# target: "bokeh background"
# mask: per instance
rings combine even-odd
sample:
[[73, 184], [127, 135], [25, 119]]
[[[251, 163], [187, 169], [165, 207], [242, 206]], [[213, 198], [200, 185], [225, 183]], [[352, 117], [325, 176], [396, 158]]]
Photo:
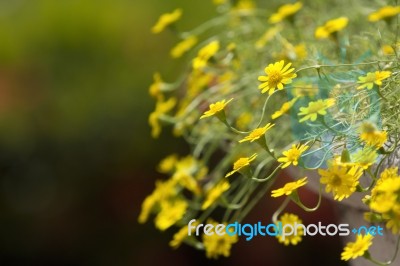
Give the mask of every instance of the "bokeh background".
[[[183, 141], [172, 137], [165, 131], [158, 140], [151, 139], [147, 118], [154, 105], [147, 92], [154, 71], [160, 71], [167, 81], [172, 81], [182, 66], [183, 61], [169, 59], [169, 50], [177, 41], [176, 37], [166, 32], [155, 36], [149, 32], [160, 14], [181, 6], [184, 10], [184, 16], [178, 27], [189, 29], [216, 13], [211, 1], [159, 0], [0, 0], [0, 247], [0, 265], [246, 265], [344, 265], [339, 260], [340, 240], [336, 238], [305, 238], [301, 246], [284, 248], [271, 238], [257, 238], [250, 242], [242, 240], [233, 249], [231, 258], [214, 261], [205, 260], [203, 253], [185, 246], [174, 251], [167, 245], [173, 232], [160, 233], [149, 223], [140, 226], [137, 221], [142, 199], [153, 190], [155, 179], [163, 177], [155, 171], [155, 165], [167, 154], [177, 152], [184, 155], [188, 148]], [[329, 202], [323, 201], [323, 209], [313, 214], [305, 214], [292, 205], [292, 211], [300, 213], [305, 223], [334, 222], [334, 212]], [[265, 198], [250, 215], [248, 222], [269, 218], [278, 204], [270, 202]], [[312, 204], [316, 197], [310, 191], [307, 196]], [[283, 175], [278, 186], [288, 178]]]

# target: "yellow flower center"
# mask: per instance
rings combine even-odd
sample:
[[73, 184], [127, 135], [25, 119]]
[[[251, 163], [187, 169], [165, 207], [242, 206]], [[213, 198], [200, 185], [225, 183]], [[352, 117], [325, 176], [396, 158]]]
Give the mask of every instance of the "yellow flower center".
[[282, 75], [280, 71], [278, 71], [274, 70], [269, 73], [268, 72], [269, 84], [270, 82], [271, 86], [275, 86], [274, 87], [279, 83], [280, 83], [282, 79]]
[[332, 179], [331, 181], [331, 185], [335, 187], [340, 187], [342, 183], [342, 179], [338, 175], [334, 174]]

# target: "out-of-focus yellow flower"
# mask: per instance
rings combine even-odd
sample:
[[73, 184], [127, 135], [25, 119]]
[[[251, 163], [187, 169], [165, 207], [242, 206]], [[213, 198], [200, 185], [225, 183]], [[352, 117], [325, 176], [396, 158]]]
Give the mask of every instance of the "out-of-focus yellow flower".
[[[285, 246], [292, 245], [297, 245], [302, 239], [303, 234], [304, 236], [304, 232], [303, 227], [297, 227], [297, 234], [293, 234], [295, 233], [289, 235], [289, 232], [286, 232], [287, 231], [291, 230], [288, 228], [284, 228], [285, 231], [286, 233], [284, 238], [281, 234], [276, 236], [278, 239], [279, 243], [283, 243]], [[277, 222], [281, 222], [283, 227], [288, 224], [293, 226], [294, 228], [296, 223], [297, 224], [302, 224], [302, 221], [297, 215], [289, 213], [286, 213], [281, 216], [279, 221]]]
[[265, 69], [266, 76], [259, 76], [257, 79], [263, 83], [258, 86], [262, 93], [269, 92], [270, 96], [273, 92], [274, 94], [275, 89], [282, 90], [285, 84], [290, 84], [295, 77], [298, 75], [294, 73], [293, 74], [294, 68], [290, 68], [292, 63], [285, 64], [283, 60], [280, 61], [273, 64], [269, 64]]
[[162, 201], [160, 205], [161, 206], [161, 210], [158, 214], [155, 219], [155, 225], [159, 230], [163, 231], [167, 229], [173, 225], [178, 221], [182, 219], [182, 218], [186, 212], [188, 205], [186, 201], [177, 199], [177, 200], [170, 202], [172, 201]]
[[298, 82], [294, 82], [292, 86], [292, 90], [291, 90], [295, 98], [303, 97], [309, 97], [311, 98], [317, 95], [318, 91], [318, 89], [317, 85], [311, 84], [307, 84], [303, 81], [296, 81]]
[[200, 118], [201, 119], [212, 116], [217, 115], [223, 112], [227, 104], [233, 100], [233, 98], [229, 100], [228, 101], [224, 100], [213, 103], [209, 105], [209, 110], [205, 112], [204, 113]]
[[385, 6], [383, 7], [377, 11], [372, 13], [368, 16], [368, 20], [372, 22], [375, 22], [380, 20], [392, 18], [400, 13], [400, 6]]
[[[186, 225], [187, 226], [183, 226], [178, 232], [174, 234], [173, 238], [170, 242], [169, 244], [172, 248], [177, 249], [188, 236], [188, 226]], [[195, 222], [194, 224], [193, 222], [193, 226], [197, 226], [199, 222]], [[195, 227], [193, 227], [191, 231], [193, 232], [195, 229]]]
[[341, 254], [341, 259], [347, 261], [351, 259], [355, 259], [356, 258], [364, 255], [372, 244], [373, 236], [369, 234], [365, 235], [358, 234], [355, 242], [350, 242], [344, 247], [344, 251]]
[[211, 42], [199, 50], [197, 57], [195, 57], [192, 61], [192, 65], [193, 69], [198, 70], [205, 67], [206, 66], [209, 59], [215, 55], [218, 51], [220, 47], [219, 41], [216, 40]]
[[353, 159], [354, 159], [355, 165], [357, 165], [361, 167], [366, 170], [367, 169], [375, 163], [378, 157], [378, 155], [375, 148], [368, 147], [364, 147], [364, 148], [358, 151], [352, 155]]
[[366, 121], [367, 122], [363, 122], [360, 126], [360, 140], [361, 140], [367, 145], [371, 147], [379, 148], [382, 147], [387, 140], [387, 132], [378, 130], [374, 124], [370, 122]]
[[[220, 235], [216, 234], [208, 235], [204, 234], [202, 237], [204, 246], [206, 253], [207, 258], [217, 259], [221, 255], [226, 257], [230, 257], [230, 252], [232, 245], [238, 241], [238, 237], [236, 234], [231, 236], [225, 233], [226, 234]], [[215, 222], [210, 219], [207, 222], [207, 224], [211, 224], [215, 227], [219, 224]], [[227, 225], [225, 222], [225, 226]]]
[[285, 168], [292, 164], [296, 166], [297, 164], [298, 166], [298, 161], [302, 154], [309, 148], [307, 145], [300, 144], [296, 145], [294, 144], [291, 146], [293, 147], [288, 150], [283, 152], [283, 157], [278, 158], [278, 162], [283, 163], [282, 168]]
[[224, 180], [222, 181], [221, 181], [208, 191], [206, 195], [206, 198], [203, 204], [202, 205], [202, 210], [206, 209], [210, 206], [226, 191], [230, 188], [230, 183]]
[[274, 119], [276, 119], [283, 115], [287, 113], [294, 104], [296, 102], [297, 98], [293, 98], [293, 99], [287, 102], [283, 103], [283, 104], [280, 109], [272, 114], [271, 118]]
[[322, 99], [312, 102], [309, 103], [307, 107], [300, 107], [300, 111], [298, 115], [301, 116], [305, 116], [299, 120], [299, 122], [303, 122], [307, 120], [314, 121], [317, 119], [318, 115], [322, 115], [323, 116], [327, 114], [326, 109], [327, 109], [335, 104], [335, 100], [334, 98], [331, 98], [323, 100]]
[[262, 48], [270, 41], [282, 30], [282, 26], [278, 25], [275, 26], [270, 28], [256, 41], [255, 46], [257, 49], [261, 49]]
[[149, 94], [154, 98], [162, 100], [163, 98], [163, 96], [161, 90], [163, 83], [160, 73], [156, 72], [155, 74], [154, 72], [153, 78], [154, 82], [150, 85], [149, 90]]
[[[393, 234], [398, 234], [400, 231], [400, 204], [398, 203], [392, 208], [391, 213], [386, 224], [386, 227], [391, 230]], [[386, 216], [385, 214], [384, 217]]]
[[176, 103], [176, 98], [172, 97], [166, 101], [160, 100], [157, 101], [155, 110], [149, 115], [149, 125], [151, 126], [152, 130], [151, 134], [153, 138], [157, 138], [160, 135], [161, 131], [161, 125], [159, 120], [162, 116], [170, 111], [175, 107]]
[[236, 126], [239, 128], [237, 129], [243, 130], [248, 127], [253, 120], [253, 115], [249, 112], [244, 112], [238, 117], [236, 121]]
[[257, 154], [253, 154], [252, 156], [248, 157], [244, 157], [240, 158], [234, 163], [233, 167], [233, 171], [227, 173], [225, 177], [228, 177], [237, 172], [239, 172], [244, 168], [249, 166], [251, 162], [255, 160], [257, 156]]
[[294, 191], [303, 186], [306, 184], [307, 184], [307, 177], [305, 177], [303, 178], [298, 180], [294, 182], [290, 182], [285, 184], [284, 187], [271, 191], [271, 196], [274, 197], [279, 197], [285, 195], [291, 195]]
[[268, 21], [271, 23], [277, 23], [282, 21], [287, 18], [291, 18], [293, 16], [302, 8], [303, 4], [301, 2], [297, 2], [293, 4], [287, 4], [283, 5], [278, 9], [277, 13], [272, 14]]
[[220, 5], [224, 4], [229, 0], [212, 0], [215, 5]]
[[155, 34], [162, 32], [165, 28], [175, 22], [181, 18], [182, 14], [182, 9], [176, 9], [171, 13], [166, 13], [160, 16], [160, 17], [157, 22], [152, 28], [152, 32]]
[[274, 124], [268, 123], [263, 127], [255, 129], [247, 136], [238, 142], [240, 142], [240, 143], [248, 141], [252, 142], [261, 138], [262, 137], [264, 137], [265, 133], [274, 126]]
[[179, 58], [180, 57], [185, 53], [189, 51], [198, 41], [197, 37], [195, 36], [189, 36], [177, 44], [177, 45], [173, 47], [170, 53], [171, 57], [175, 58]]
[[378, 86], [382, 86], [382, 81], [390, 77], [391, 75], [391, 71], [377, 71], [375, 72], [370, 72], [365, 76], [363, 76], [359, 77], [357, 83], [361, 84], [363, 85], [358, 86], [357, 89], [361, 89], [365, 88], [369, 89], [369, 90], [373, 88], [374, 84], [375, 84]]
[[395, 54], [395, 52], [394, 48], [390, 45], [386, 45], [388, 44], [384, 45], [381, 48], [383, 54], [386, 55], [391, 55]]
[[327, 21], [324, 25], [317, 28], [315, 32], [315, 37], [318, 39], [324, 39], [329, 37], [334, 33], [338, 32], [342, 30], [347, 26], [348, 22], [348, 18], [346, 17], [339, 17], [341, 18], [334, 19]]
[[158, 166], [158, 171], [161, 173], [169, 173], [173, 171], [177, 162], [178, 162], [178, 158], [176, 154], [173, 154], [168, 156], [161, 161]]

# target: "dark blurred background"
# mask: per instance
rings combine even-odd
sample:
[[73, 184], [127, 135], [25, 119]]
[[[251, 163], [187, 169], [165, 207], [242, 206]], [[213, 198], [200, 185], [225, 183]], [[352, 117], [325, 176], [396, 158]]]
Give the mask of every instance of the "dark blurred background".
[[[157, 140], [151, 139], [147, 118], [154, 105], [147, 92], [154, 71], [160, 71], [167, 81], [173, 81], [183, 62], [169, 59], [169, 50], [177, 41], [176, 37], [165, 32], [156, 36], [149, 32], [160, 14], [182, 6], [185, 15], [179, 25], [180, 29], [189, 29], [208, 18], [214, 11], [211, 1], [107, 0], [0, 0], [0, 247], [0, 265], [199, 265], [210, 264], [243, 265], [248, 263], [270, 265], [288, 265], [304, 262], [310, 265], [340, 265], [339, 258], [340, 244], [337, 238], [321, 239], [306, 238], [301, 246], [284, 248], [274, 239], [258, 238], [250, 242], [242, 241], [232, 249], [232, 258], [211, 262], [204, 259], [203, 253], [184, 246], [174, 252], [167, 246], [173, 232], [159, 233], [152, 224], [138, 225], [137, 220], [142, 199], [153, 190], [155, 179], [164, 178], [155, 171], [155, 165], [166, 155], [173, 152], [184, 154], [189, 148], [182, 142], [165, 133]], [[257, 221], [265, 215], [270, 216], [276, 203], [269, 206], [265, 199], [252, 214], [247, 221]], [[315, 222], [316, 218], [332, 222], [332, 210], [328, 202], [324, 202], [325, 208], [318, 213], [306, 216], [305, 222]], [[309, 194], [312, 202], [316, 196]]]

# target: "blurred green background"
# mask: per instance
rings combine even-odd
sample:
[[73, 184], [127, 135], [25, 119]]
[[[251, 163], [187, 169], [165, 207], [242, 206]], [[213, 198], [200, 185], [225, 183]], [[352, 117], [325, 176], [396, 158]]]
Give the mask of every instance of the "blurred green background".
[[[184, 246], [174, 253], [167, 245], [173, 232], [159, 234], [150, 222], [145, 225], [137, 225], [141, 201], [153, 189], [155, 178], [162, 178], [154, 169], [160, 159], [172, 152], [184, 152], [187, 148], [183, 141], [171, 138], [167, 132], [157, 140], [151, 139], [147, 118], [154, 105], [147, 92], [154, 71], [160, 71], [167, 81], [173, 81], [183, 62], [169, 59], [169, 50], [178, 40], [167, 32], [152, 36], [150, 29], [160, 14], [181, 6], [184, 10], [184, 16], [178, 27], [189, 29], [216, 12], [210, 1], [112, 0], [0, 0], [0, 213], [1, 227], [0, 265], [160, 265], [202, 265], [206, 263], [202, 253]], [[281, 249], [275, 242], [271, 248], [261, 240], [253, 246], [248, 244], [230, 260], [222, 260], [213, 264], [234, 264], [247, 263], [243, 253], [272, 252], [277, 261], [291, 261], [284, 253], [298, 254], [323, 243], [332, 249], [326, 251], [336, 256], [340, 252], [338, 239], [329, 242], [310, 242], [302, 249]], [[268, 257], [260, 256], [259, 261], [267, 261]], [[332, 265], [339, 265], [335, 259]]]

